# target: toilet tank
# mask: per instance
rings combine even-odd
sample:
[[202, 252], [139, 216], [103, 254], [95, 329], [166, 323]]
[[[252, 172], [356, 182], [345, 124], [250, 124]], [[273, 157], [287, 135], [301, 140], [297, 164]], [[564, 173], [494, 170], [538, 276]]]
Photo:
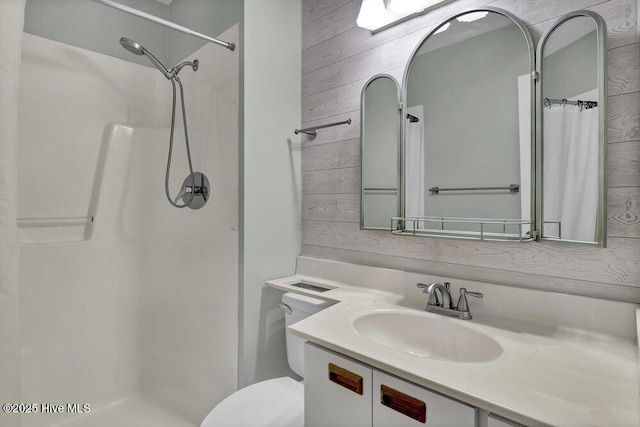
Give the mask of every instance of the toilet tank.
[[[291, 312], [285, 308], [285, 328], [320, 311], [332, 305], [334, 303], [303, 295], [289, 292], [282, 295], [282, 303], [291, 309]], [[305, 340], [286, 331], [286, 342], [288, 363], [291, 369], [300, 376], [304, 378], [304, 346]]]

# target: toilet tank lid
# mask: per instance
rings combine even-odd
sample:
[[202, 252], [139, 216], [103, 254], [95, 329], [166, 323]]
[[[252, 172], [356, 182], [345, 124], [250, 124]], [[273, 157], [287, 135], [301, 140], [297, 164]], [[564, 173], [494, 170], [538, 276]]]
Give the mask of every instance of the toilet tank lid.
[[314, 313], [330, 306], [335, 303], [292, 292], [288, 292], [282, 295], [282, 302], [289, 305], [294, 309], [298, 309], [304, 311]]

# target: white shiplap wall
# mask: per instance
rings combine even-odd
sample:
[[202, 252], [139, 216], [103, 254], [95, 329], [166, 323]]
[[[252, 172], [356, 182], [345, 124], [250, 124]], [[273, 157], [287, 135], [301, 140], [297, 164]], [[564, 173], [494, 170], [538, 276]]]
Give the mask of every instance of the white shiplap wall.
[[[352, 118], [354, 124], [321, 130], [313, 142], [303, 137], [302, 166], [302, 255], [463, 278], [591, 296], [640, 302], [640, 37], [638, 28], [638, 0], [494, 0], [460, 0], [375, 35], [355, 24], [361, 0], [303, 0], [302, 35], [302, 127]], [[533, 243], [496, 243], [401, 236], [359, 229], [360, 151], [360, 95], [364, 82], [377, 73], [389, 73], [400, 80], [413, 47], [437, 24], [456, 12], [481, 5], [498, 7], [517, 15], [528, 27], [536, 43], [553, 21], [567, 12], [582, 9], [592, 10], [604, 17], [608, 28], [608, 110], [608, 245], [606, 249], [549, 242]]]

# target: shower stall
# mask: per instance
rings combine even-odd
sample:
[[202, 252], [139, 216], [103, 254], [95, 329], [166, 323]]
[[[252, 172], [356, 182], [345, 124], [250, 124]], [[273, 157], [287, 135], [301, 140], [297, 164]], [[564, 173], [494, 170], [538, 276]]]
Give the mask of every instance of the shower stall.
[[[13, 53], [13, 85], [8, 79], [0, 89], [16, 88], [14, 100], [1, 96], [3, 105], [13, 102], [17, 112], [15, 133], [17, 190], [13, 202], [18, 229], [2, 228], [9, 223], [0, 217], [0, 255], [5, 253], [13, 235], [19, 248], [14, 282], [8, 275], [0, 280], [0, 356], [3, 360], [0, 396], [3, 400], [38, 404], [36, 413], [0, 414], [0, 426], [44, 427], [55, 426], [197, 426], [212, 407], [237, 388], [238, 346], [238, 216], [239, 148], [238, 123], [240, 53], [208, 43], [176, 62], [175, 75], [185, 66], [173, 88], [154, 61], [134, 63], [135, 57], [121, 48], [122, 26], [110, 33], [100, 21], [81, 21], [109, 39], [104, 43], [122, 52], [121, 58], [46, 37], [9, 28], [4, 24], [21, 19], [25, 0], [9, 0], [0, 5], [1, 59], [4, 63]], [[120, 12], [89, 1], [79, 2], [77, 12], [107, 21], [130, 22], [131, 38], [164, 56], [157, 63], [167, 62], [167, 50], [155, 47], [174, 37], [187, 37], [162, 27], [165, 41], [143, 37], [139, 18], [120, 19]], [[240, 36], [238, 23], [217, 36], [236, 44]], [[176, 83], [185, 90], [182, 107], [174, 103], [175, 124], [172, 120]], [[0, 257], [0, 271], [10, 271], [11, 259]], [[6, 215], [10, 197], [0, 200], [0, 215]], [[183, 206], [198, 202], [198, 209], [175, 209], [172, 205]], [[173, 144], [170, 174], [167, 167], [170, 139]], [[206, 199], [204, 181], [198, 172], [207, 176]], [[0, 189], [8, 181], [0, 175]]]

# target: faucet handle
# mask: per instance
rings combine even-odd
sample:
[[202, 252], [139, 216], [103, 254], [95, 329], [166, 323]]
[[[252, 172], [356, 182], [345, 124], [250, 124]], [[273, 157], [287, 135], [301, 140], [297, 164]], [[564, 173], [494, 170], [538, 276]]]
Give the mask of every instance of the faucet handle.
[[465, 288], [461, 288], [460, 291], [460, 295], [456, 309], [459, 311], [469, 311], [468, 303], [466, 297], [467, 295], [470, 296], [478, 298], [483, 298], [483, 294], [478, 292], [468, 292]]
[[483, 298], [483, 294], [479, 292], [470, 292], [465, 289], [467, 288], [460, 288], [461, 294], [463, 294], [474, 297], [479, 298]]
[[419, 288], [423, 289], [423, 293], [428, 293], [427, 289], [429, 286], [429, 285], [421, 283], [417, 283], [416, 286]]

